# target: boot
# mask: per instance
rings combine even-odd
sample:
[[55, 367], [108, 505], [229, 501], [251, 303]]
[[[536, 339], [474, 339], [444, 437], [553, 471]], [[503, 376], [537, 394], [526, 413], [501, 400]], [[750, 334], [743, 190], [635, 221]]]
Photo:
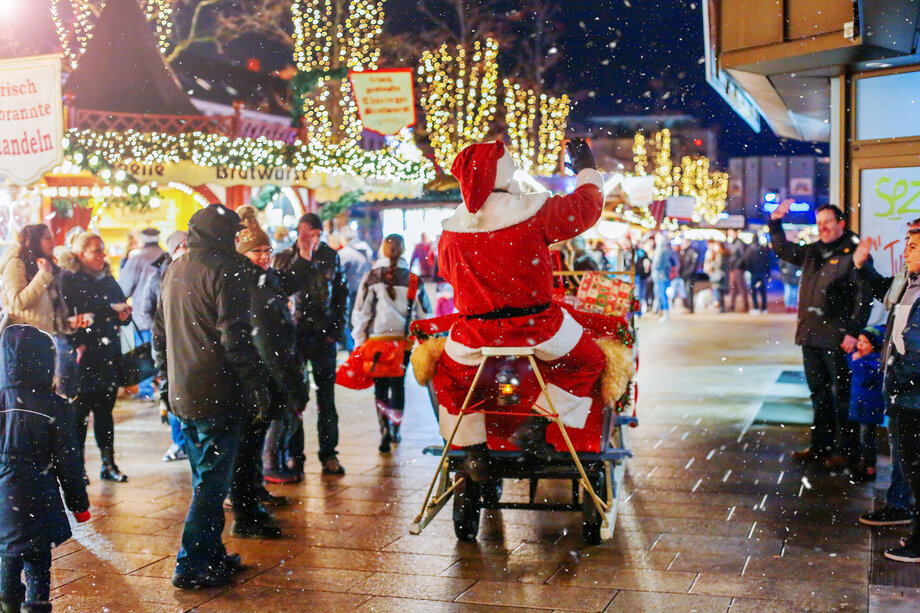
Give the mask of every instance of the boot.
[[465, 448], [466, 456], [464, 460], [464, 468], [473, 482], [484, 482], [489, 480], [490, 476], [490, 464], [487, 445], [484, 443], [470, 446]]
[[391, 443], [397, 445], [401, 442], [400, 427], [400, 423], [391, 422], [390, 435], [391, 439]]
[[381, 442], [378, 448], [381, 453], [390, 453], [391, 449], [391, 423], [388, 414], [389, 408], [384, 401], [377, 400], [376, 404], [379, 427], [381, 435]]
[[114, 461], [114, 454], [108, 453], [103, 455], [103, 461], [100, 473], [100, 479], [117, 482], [128, 482], [128, 477], [121, 473]]
[[548, 463], [556, 449], [546, 441], [546, 432], [550, 422], [546, 417], [532, 415], [523, 421], [510, 438], [510, 442], [520, 449], [525, 455], [542, 463]]
[[20, 611], [22, 613], [50, 613], [52, 610], [52, 603], [45, 601], [43, 602], [27, 602], [22, 605]]
[[231, 527], [231, 535], [241, 538], [266, 539], [274, 539], [281, 538], [282, 534], [280, 527], [278, 527], [272, 515], [260, 503], [251, 509], [245, 512], [235, 513], [235, 519]]

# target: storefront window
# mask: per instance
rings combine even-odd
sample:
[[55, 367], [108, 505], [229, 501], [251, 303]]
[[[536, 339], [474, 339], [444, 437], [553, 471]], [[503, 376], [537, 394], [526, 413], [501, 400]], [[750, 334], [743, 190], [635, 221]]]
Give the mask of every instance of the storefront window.
[[856, 79], [856, 124], [857, 140], [868, 140], [920, 136], [920, 71], [902, 73]]

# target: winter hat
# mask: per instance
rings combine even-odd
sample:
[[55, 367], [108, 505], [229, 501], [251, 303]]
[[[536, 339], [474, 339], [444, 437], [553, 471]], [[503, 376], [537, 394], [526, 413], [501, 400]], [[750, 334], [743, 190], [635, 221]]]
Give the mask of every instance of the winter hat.
[[[472, 144], [466, 147], [456, 156], [451, 168], [451, 173], [459, 182], [463, 200], [468, 211], [472, 214], [476, 214], [496, 187], [503, 188], [510, 182], [510, 177], [498, 177], [499, 161], [506, 155], [505, 146], [500, 140], [489, 143]], [[506, 171], [506, 163], [501, 170]], [[498, 178], [502, 180], [499, 186]]]
[[269, 237], [261, 227], [256, 218], [257, 210], [252, 205], [245, 205], [237, 209], [237, 213], [240, 217], [242, 228], [237, 236], [237, 240], [236, 249], [238, 253], [243, 254], [257, 248], [272, 245]]
[[170, 234], [166, 241], [166, 245], [167, 251], [171, 257], [175, 257], [175, 252], [181, 244], [187, 241], [188, 237], [188, 233], [180, 230], [177, 230]]
[[154, 244], [158, 244], [160, 237], [160, 229], [149, 227], [144, 229], [140, 232], [139, 237], [140, 241], [145, 245]]
[[879, 326], [868, 326], [861, 330], [859, 334], [866, 337], [866, 338], [871, 344], [874, 351], [881, 351], [884, 335], [884, 329]]

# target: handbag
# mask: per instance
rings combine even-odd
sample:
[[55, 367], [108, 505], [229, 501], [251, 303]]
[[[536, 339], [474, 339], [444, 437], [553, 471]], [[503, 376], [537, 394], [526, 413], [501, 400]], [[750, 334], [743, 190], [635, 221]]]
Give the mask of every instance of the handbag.
[[[130, 387], [159, 374], [152, 356], [152, 343], [148, 341], [137, 345], [132, 349], [122, 354], [116, 364], [116, 380], [119, 387]], [[131, 322], [140, 337], [140, 330], [132, 318]]]

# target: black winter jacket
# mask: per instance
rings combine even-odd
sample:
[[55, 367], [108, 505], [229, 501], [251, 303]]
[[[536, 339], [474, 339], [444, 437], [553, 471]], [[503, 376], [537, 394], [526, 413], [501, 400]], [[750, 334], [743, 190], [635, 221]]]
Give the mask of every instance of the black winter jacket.
[[285, 409], [302, 410], [308, 399], [308, 390], [303, 374], [303, 364], [296, 349], [296, 329], [287, 304], [287, 297], [303, 284], [304, 277], [310, 270], [305, 260], [299, 260], [290, 271], [278, 271], [270, 268], [265, 272], [250, 262], [248, 267], [251, 295], [251, 312], [254, 344], [262, 360], [272, 377], [269, 385], [272, 407], [259, 407], [266, 410], [270, 419], [281, 418]]
[[164, 277], [154, 328], [154, 348], [161, 373], [168, 382], [168, 396], [171, 413], [182, 419], [205, 419], [229, 413], [242, 415], [252, 410], [251, 391], [264, 386], [269, 376], [253, 343], [250, 307], [248, 260], [236, 253], [234, 241], [240, 222], [236, 213], [220, 205], [211, 205], [193, 214], [189, 224], [188, 252], [169, 266]]
[[162, 284], [162, 279], [172, 259], [168, 253], [164, 253], [150, 265], [156, 271], [147, 278], [144, 286], [140, 290], [135, 300], [133, 317], [139, 328], [150, 331], [153, 327]]
[[[326, 338], [339, 339], [344, 328], [346, 311], [347, 288], [343, 269], [337, 252], [324, 243], [320, 243], [313, 255], [312, 260], [308, 261], [309, 269], [304, 282], [294, 296], [294, 314], [299, 342]], [[272, 266], [278, 270], [290, 270], [302, 259], [296, 246], [275, 256]]]
[[769, 224], [774, 250], [779, 258], [802, 268], [799, 294], [798, 323], [795, 338], [796, 344], [831, 349], [838, 348], [845, 335], [856, 337], [867, 323], [871, 310], [871, 299], [863, 295], [852, 260], [856, 236], [850, 231], [832, 243], [826, 244], [819, 241], [805, 246], [794, 244], [787, 240], [780, 220], [771, 220]]
[[62, 258], [61, 297], [69, 315], [92, 313], [94, 318], [91, 326], [72, 330], [66, 337], [72, 351], [84, 344], [85, 349], [79, 362], [76, 366], [76, 383], [62, 382], [62, 388], [69, 393], [83, 393], [117, 387], [116, 377], [118, 360], [122, 357], [120, 331], [121, 326], [130, 324], [130, 320], [122, 322], [110, 305], [125, 302], [125, 297], [120, 287], [107, 268], [102, 273], [94, 274], [84, 269], [75, 254], [67, 254]]
[[30, 326], [10, 325], [0, 337], [0, 555], [12, 555], [49, 549], [67, 540], [72, 535], [58, 488], [59, 482], [68, 506], [75, 514], [88, 510], [89, 504], [82, 476], [82, 459], [79, 455], [72, 415], [66, 402], [52, 391], [55, 355], [51, 337]]

